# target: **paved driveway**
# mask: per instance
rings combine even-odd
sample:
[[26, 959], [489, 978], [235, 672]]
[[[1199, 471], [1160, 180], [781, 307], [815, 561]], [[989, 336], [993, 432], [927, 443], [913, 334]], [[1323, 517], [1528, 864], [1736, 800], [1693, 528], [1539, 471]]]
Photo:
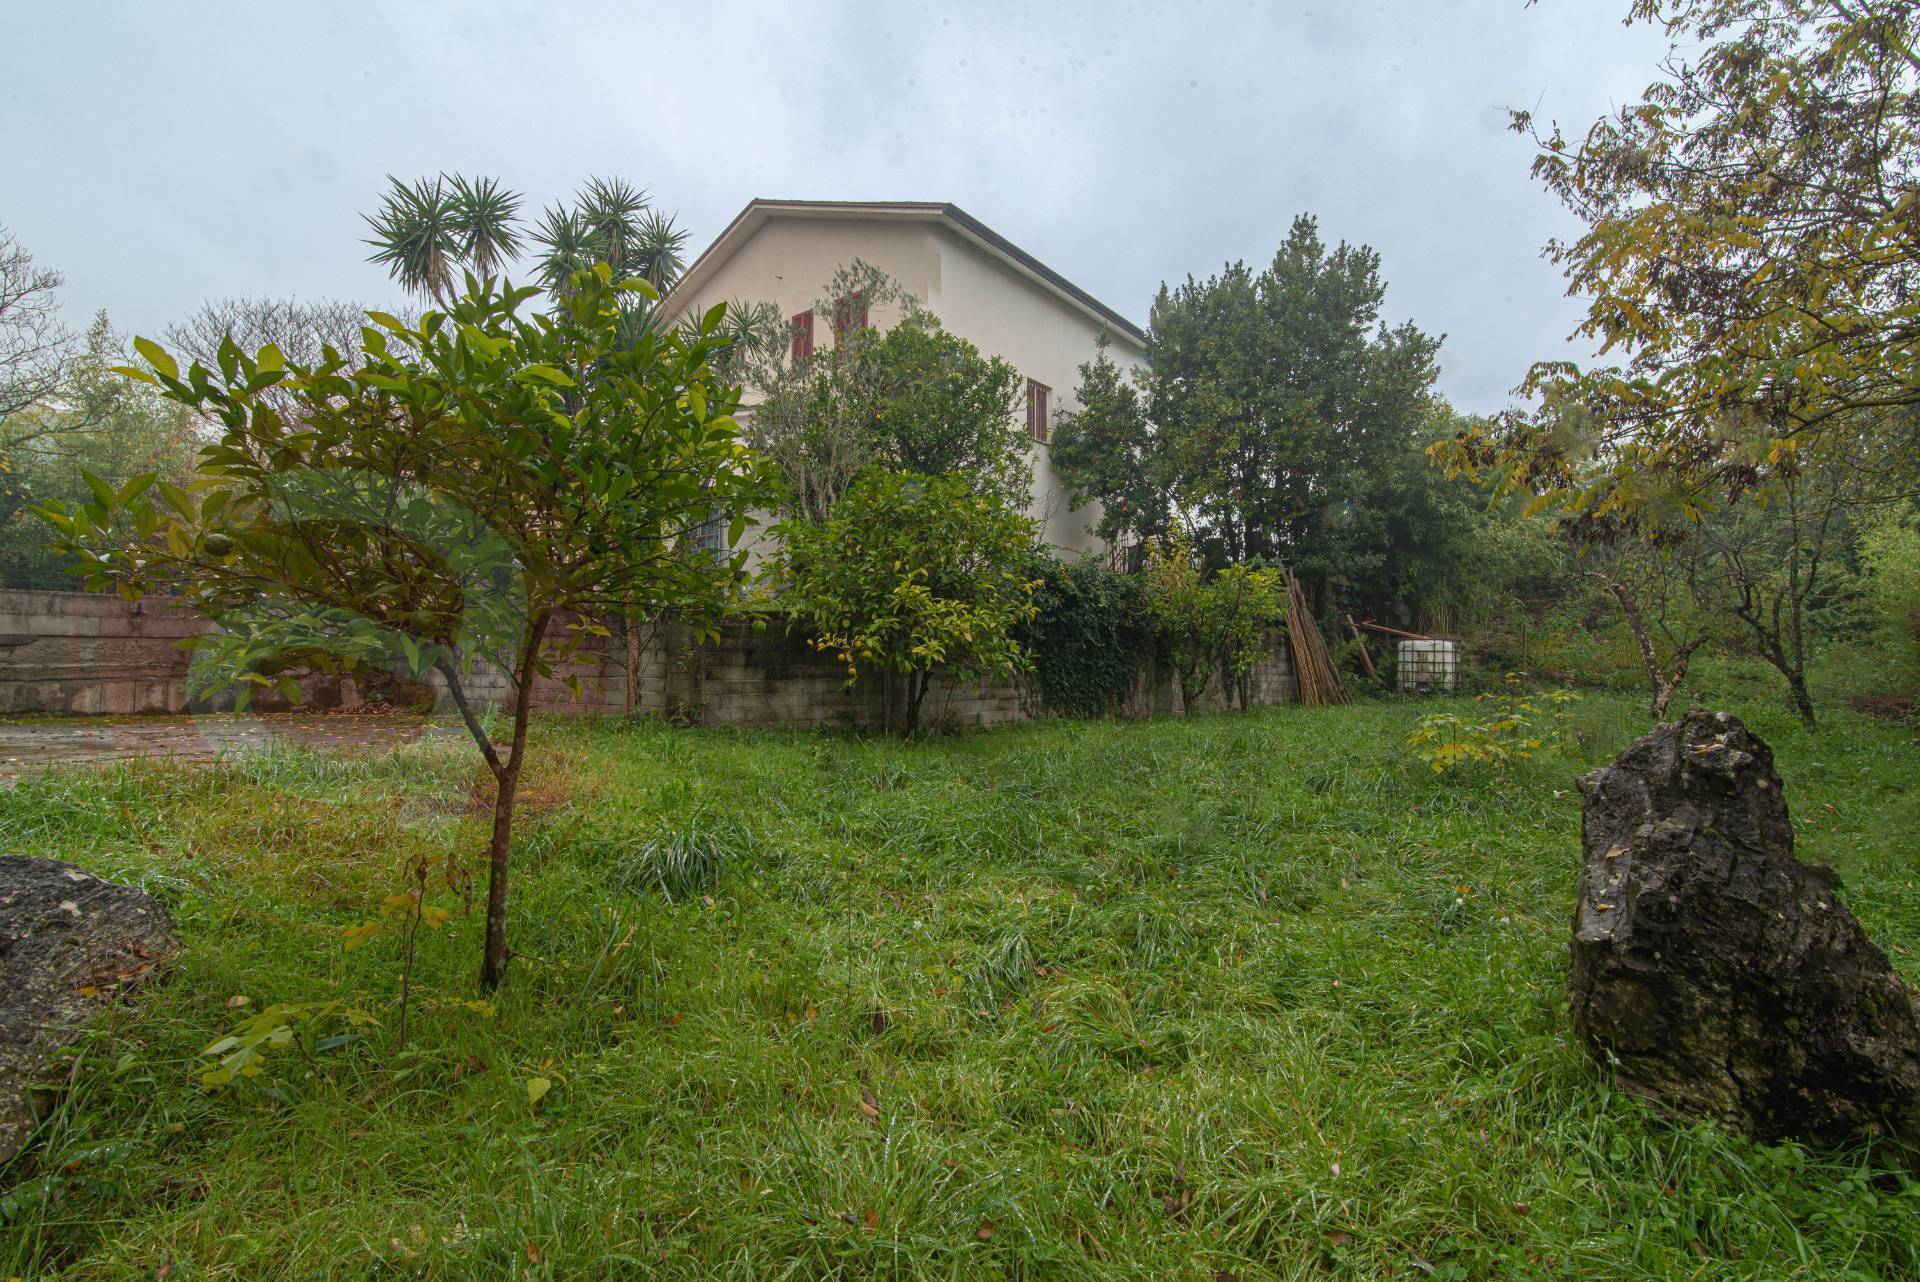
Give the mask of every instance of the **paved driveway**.
[[0, 721], [0, 787], [27, 772], [58, 765], [157, 757], [206, 762], [222, 755], [262, 748], [277, 740], [303, 747], [358, 752], [382, 752], [425, 735], [455, 734], [456, 728], [431, 722], [414, 715], [394, 713], [335, 714], [285, 713], [269, 714], [97, 718], [81, 717]]

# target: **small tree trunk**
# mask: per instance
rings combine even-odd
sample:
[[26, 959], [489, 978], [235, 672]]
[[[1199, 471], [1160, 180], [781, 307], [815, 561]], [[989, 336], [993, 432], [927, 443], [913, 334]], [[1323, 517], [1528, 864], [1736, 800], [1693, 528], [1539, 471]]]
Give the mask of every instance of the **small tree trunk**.
[[1654, 704], [1654, 721], [1659, 722], [1664, 720], [1673, 696], [1684, 682], [1690, 669], [1691, 656], [1697, 647], [1705, 643], [1705, 638], [1696, 638], [1678, 647], [1674, 653], [1672, 674], [1661, 681], [1656, 690]]
[[1815, 708], [1810, 696], [1803, 673], [1797, 668], [1786, 673], [1795, 709], [1807, 730], [1814, 731], [1818, 728]]
[[931, 670], [919, 673], [909, 673], [907, 679], [907, 698], [905, 710], [905, 732], [909, 737], [917, 731], [922, 703], [929, 687], [931, 678]]
[[532, 622], [516, 676], [514, 699], [514, 726], [509, 755], [496, 776], [497, 786], [490, 846], [485, 947], [480, 978], [482, 988], [492, 992], [502, 982], [510, 955], [506, 933], [511, 835], [517, 789], [525, 749], [536, 663], [550, 615], [543, 610]]
[[639, 671], [641, 652], [637, 611], [630, 610], [627, 614], [625, 624], [626, 684], [623, 711], [630, 716], [636, 709], [638, 701]]
[[1678, 677], [1672, 682], [1665, 680], [1650, 633], [1627, 585], [1605, 574], [1596, 572], [1594, 576], [1619, 607], [1638, 650], [1650, 686], [1652, 719], [1656, 722], [1662, 721], [1678, 682]]

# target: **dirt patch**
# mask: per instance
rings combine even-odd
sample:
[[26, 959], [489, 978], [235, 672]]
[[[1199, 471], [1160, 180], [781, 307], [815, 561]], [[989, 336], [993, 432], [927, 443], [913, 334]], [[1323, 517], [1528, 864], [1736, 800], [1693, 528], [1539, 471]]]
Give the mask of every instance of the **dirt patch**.
[[1877, 718], [1894, 721], [1909, 725], [1920, 724], [1920, 709], [1914, 693], [1905, 693], [1871, 696], [1856, 696], [1849, 701], [1854, 710]]
[[61, 766], [153, 758], [205, 762], [282, 743], [306, 748], [353, 753], [381, 753], [424, 737], [454, 733], [452, 728], [404, 712], [310, 714], [306, 713], [233, 714], [115, 718], [71, 718], [0, 721], [0, 785], [34, 771]]

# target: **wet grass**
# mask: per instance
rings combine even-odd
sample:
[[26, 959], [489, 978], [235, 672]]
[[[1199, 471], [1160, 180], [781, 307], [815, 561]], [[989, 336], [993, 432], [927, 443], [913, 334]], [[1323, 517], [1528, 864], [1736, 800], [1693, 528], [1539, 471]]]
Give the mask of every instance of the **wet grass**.
[[[388, 938], [345, 952], [339, 930], [375, 914], [415, 853], [478, 855], [471, 749], [429, 742], [366, 762], [284, 751], [203, 769], [143, 766], [49, 775], [0, 796], [0, 849], [57, 856], [147, 887], [172, 909], [188, 943], [174, 980], [114, 1013], [82, 1043], [44, 1140], [0, 1174], [0, 1277], [813, 1278], [1871, 1278], [1920, 1276], [1920, 1189], [1864, 1154], [1753, 1146], [1704, 1125], [1670, 1125], [1617, 1091], [1570, 1037], [1561, 990], [1578, 855], [1575, 777], [1641, 729], [1635, 702], [1598, 696], [1578, 706], [1566, 742], [1503, 779], [1440, 780], [1401, 747], [1424, 705], [1381, 703], [1130, 724], [1047, 723], [927, 744], [549, 721], [538, 728], [532, 813], [517, 848], [513, 975], [493, 1014], [468, 1009], [481, 935], [477, 913], [421, 937], [411, 1044], [392, 1045], [398, 945]], [[1737, 708], [1776, 746], [1807, 856], [1837, 865], [1850, 904], [1910, 978], [1920, 979], [1919, 805], [1911, 731], [1840, 714], [1815, 737], [1767, 709]], [[260, 1075], [215, 1092], [194, 1083], [199, 1051], [229, 1027], [247, 1006], [344, 999], [383, 1021], [313, 1056], [276, 1050]]]

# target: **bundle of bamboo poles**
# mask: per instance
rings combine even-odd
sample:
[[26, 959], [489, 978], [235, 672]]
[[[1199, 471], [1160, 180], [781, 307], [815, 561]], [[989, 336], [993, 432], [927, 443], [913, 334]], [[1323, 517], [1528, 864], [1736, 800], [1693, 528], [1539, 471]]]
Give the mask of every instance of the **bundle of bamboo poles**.
[[1283, 575], [1288, 594], [1287, 634], [1299, 703], [1305, 705], [1347, 704], [1351, 701], [1338, 672], [1331, 660], [1300, 583], [1288, 569]]

